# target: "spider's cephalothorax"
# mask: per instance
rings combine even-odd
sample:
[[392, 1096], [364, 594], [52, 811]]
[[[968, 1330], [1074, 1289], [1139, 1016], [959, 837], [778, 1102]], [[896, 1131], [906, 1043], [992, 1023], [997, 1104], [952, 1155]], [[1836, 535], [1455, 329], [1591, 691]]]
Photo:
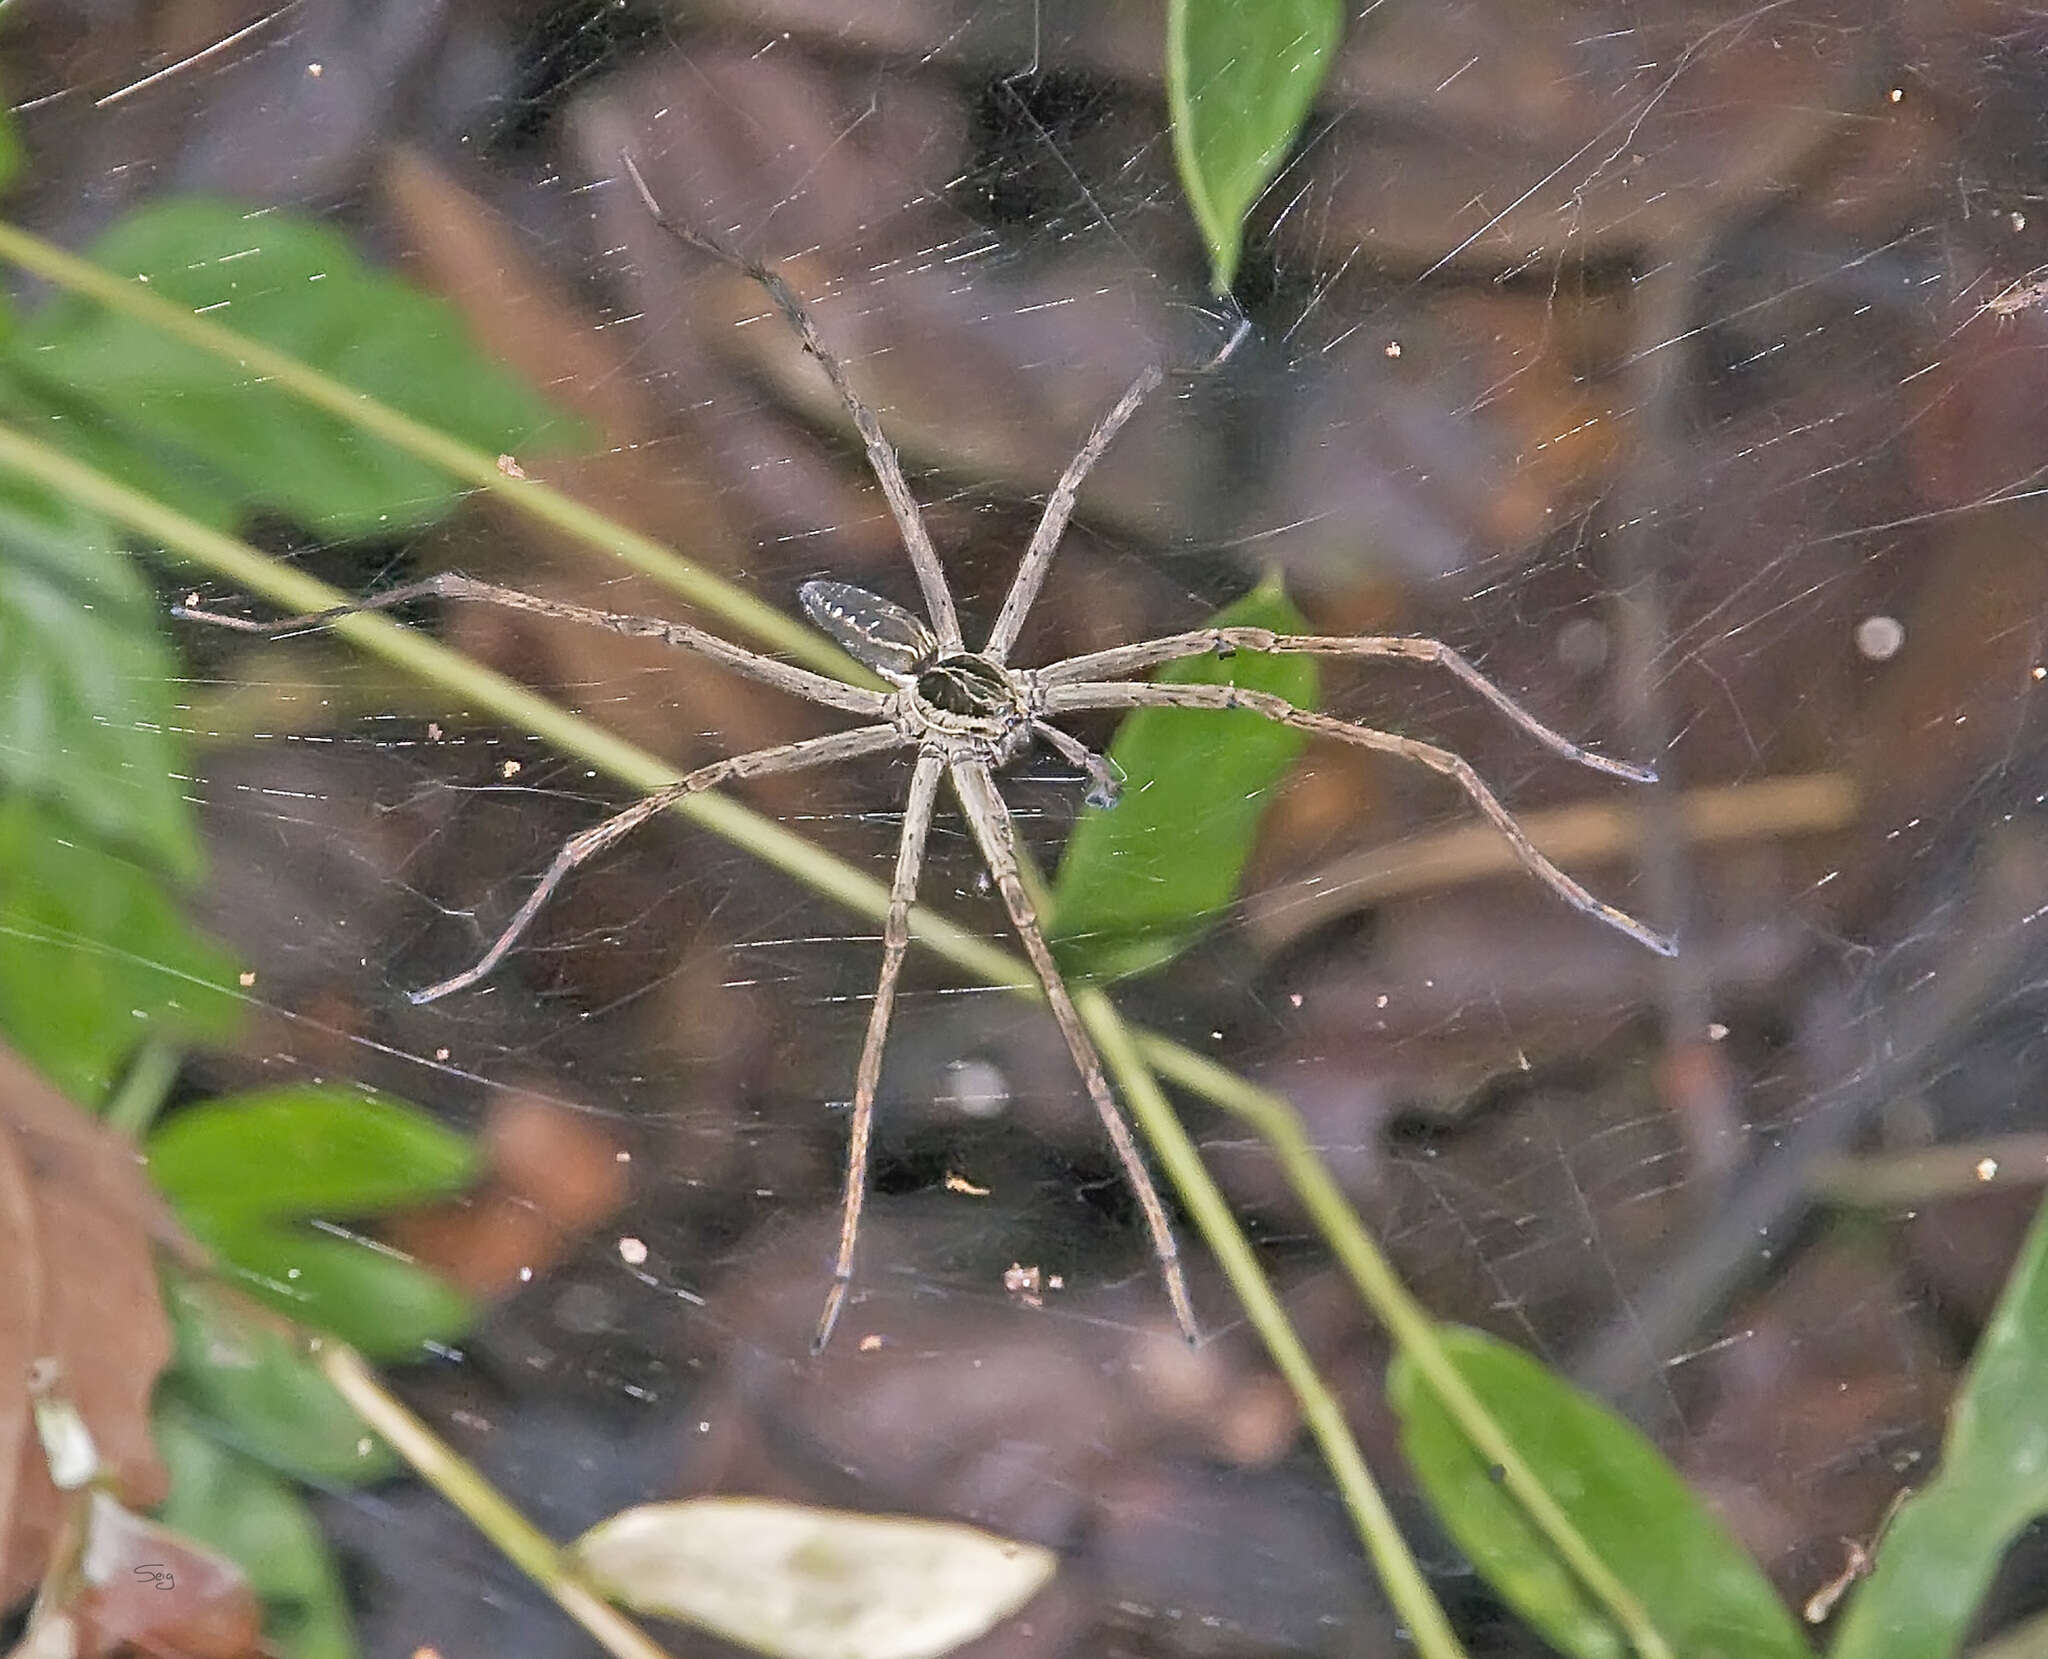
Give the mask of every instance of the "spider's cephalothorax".
[[949, 779], [1074, 1063], [1140, 1205], [1178, 1323], [1192, 1341], [1195, 1319], [1170, 1220], [1044, 933], [1020, 860], [1014, 823], [991, 774], [1040, 738], [1089, 775], [1091, 804], [1114, 803], [1116, 769], [1055, 724], [1061, 714], [1145, 709], [1248, 710], [1284, 726], [1416, 763], [1453, 782], [1500, 833], [1521, 863], [1567, 902], [1664, 955], [1676, 944], [1590, 893], [1540, 851], [1461, 755], [1431, 743], [1296, 707], [1273, 694], [1233, 685], [1133, 682], [1128, 677], [1190, 657], [1245, 651], [1429, 664], [1448, 672], [1553, 754], [1619, 778], [1652, 782], [1651, 770], [1588, 752], [1532, 716], [1456, 651], [1434, 640], [1404, 637], [1283, 635], [1261, 628], [1212, 626], [1018, 669], [1009, 663], [1090, 469], [1163, 376], [1146, 368], [1095, 426], [1056, 483], [982, 649], [967, 650], [950, 587], [894, 450], [786, 282], [770, 268], [665, 219], [629, 157], [627, 174], [653, 216], [691, 245], [737, 265], [759, 282], [839, 393], [900, 531], [930, 621], [849, 583], [812, 581], [800, 593], [810, 619], [892, 688], [887, 693], [766, 657], [689, 623], [596, 610], [446, 573], [328, 612], [261, 625], [182, 606], [175, 613], [263, 634], [286, 631], [428, 595], [483, 602], [670, 642], [807, 701], [864, 718], [869, 724], [760, 749], [704, 765], [569, 840], [490, 946], [468, 970], [411, 994], [415, 1002], [432, 1001], [482, 981], [502, 961], [563, 878], [658, 813], [719, 785], [904, 750], [915, 751], [883, 930], [883, 957], [856, 1074], [838, 1248], [816, 1345], [826, 1342], [851, 1287], [882, 1059], [940, 781]]

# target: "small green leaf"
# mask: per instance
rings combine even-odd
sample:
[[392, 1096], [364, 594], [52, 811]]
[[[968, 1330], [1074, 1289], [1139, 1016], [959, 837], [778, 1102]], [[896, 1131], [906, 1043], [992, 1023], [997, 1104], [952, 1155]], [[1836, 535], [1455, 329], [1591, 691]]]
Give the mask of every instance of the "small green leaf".
[[1975, 1350], [1969, 1372], [1952, 1407], [1938, 1472], [1928, 1485], [1902, 1505], [1878, 1548], [1873, 1574], [1853, 1595], [1832, 1652], [1834, 1659], [1943, 1659], [1956, 1652], [1971, 1629], [1981, 1598], [2018, 1532], [2048, 1511], [2048, 1204], [2043, 1204]]
[[[1639, 1431], [1523, 1353], [1476, 1331], [1444, 1326], [1438, 1333], [1451, 1361], [1588, 1543], [1639, 1601], [1674, 1653], [1688, 1659], [1810, 1659], [1806, 1642], [1767, 1578]], [[1492, 1586], [1553, 1646], [1580, 1659], [1629, 1659], [1630, 1645], [1550, 1548], [1443, 1408], [1405, 1354], [1389, 1373], [1389, 1395], [1402, 1422], [1402, 1446], [1440, 1520]]]
[[1342, 0], [1169, 0], [1166, 73], [1175, 153], [1184, 188], [1210, 253], [1214, 290], [1226, 293], [1236, 274], [1245, 215], [1276, 173], [1296, 139], [1324, 79], [1342, 33]]
[[[1306, 741], [1301, 734], [1247, 710], [1135, 710], [1122, 722], [1107, 754], [1126, 780], [1118, 806], [1085, 811], [1067, 844], [1055, 884], [1050, 932], [1064, 970], [1075, 977], [1107, 981], [1149, 971], [1175, 958], [1211, 927], [1233, 901], [1267, 805]], [[1275, 693], [1301, 708], [1315, 707], [1319, 677], [1313, 658], [1240, 651], [1230, 658], [1194, 657], [1165, 665], [1156, 678], [1167, 684], [1233, 684]], [[1259, 626], [1281, 632], [1302, 632], [1306, 624], [1275, 582], [1268, 582], [1213, 617], [1212, 626]]]
[[455, 1342], [474, 1325], [475, 1310], [461, 1293], [402, 1254], [363, 1236], [340, 1231], [243, 1222], [221, 1225], [196, 1224], [192, 1230], [215, 1254], [241, 1289], [302, 1325], [338, 1336], [373, 1359], [392, 1362], [417, 1359], [427, 1347]]
[[158, 1403], [174, 1401], [216, 1435], [269, 1466], [316, 1483], [354, 1485], [384, 1477], [398, 1466], [396, 1458], [319, 1370], [285, 1328], [242, 1306], [211, 1283], [167, 1272], [164, 1297], [176, 1344], [174, 1359], [158, 1388]]
[[631, 1508], [591, 1529], [571, 1549], [607, 1597], [639, 1611], [681, 1620], [778, 1659], [931, 1659], [981, 1635], [1028, 1601], [1052, 1576], [1057, 1562], [1051, 1551], [954, 1523], [826, 1510], [766, 1499], [709, 1498]]
[[175, 1405], [158, 1410], [153, 1425], [157, 1447], [171, 1475], [169, 1497], [156, 1513], [158, 1521], [236, 1561], [266, 1606], [266, 1636], [287, 1659], [355, 1659], [357, 1649], [340, 1580], [319, 1528], [298, 1491], [259, 1464], [221, 1444]]
[[127, 860], [74, 839], [55, 816], [24, 796], [0, 797], [0, 1032], [74, 1100], [90, 1106], [102, 1102], [129, 1055], [146, 1036], [172, 1043], [218, 1039], [230, 1032], [241, 1010], [232, 960], [187, 925], [156, 875]]
[[[134, 214], [107, 232], [94, 251], [95, 260], [121, 275], [139, 275], [155, 292], [278, 349], [472, 445], [500, 453], [574, 441], [576, 428], [471, 344], [451, 307], [367, 266], [343, 237], [310, 221], [202, 198], [173, 197]], [[338, 536], [387, 534], [431, 522], [452, 508], [460, 489], [440, 471], [194, 347], [81, 299], [64, 297], [42, 309], [7, 349], [14, 371], [132, 436], [145, 471], [157, 474], [170, 462], [224, 483], [245, 514], [267, 509], [319, 532]], [[45, 434], [63, 440], [70, 428], [52, 423]]]
[[290, 1086], [207, 1102], [175, 1113], [150, 1136], [146, 1148], [154, 1181], [188, 1219], [201, 1226], [235, 1225], [254, 1220], [315, 1216], [348, 1218], [374, 1215], [459, 1192], [475, 1180], [479, 1162], [475, 1145], [409, 1105], [349, 1088]]
[[158, 631], [152, 597], [104, 523], [24, 477], [0, 477], [0, 782], [46, 800], [91, 834], [144, 854], [168, 873], [189, 878], [199, 865], [193, 809], [186, 796], [169, 687], [175, 683], [175, 657]]

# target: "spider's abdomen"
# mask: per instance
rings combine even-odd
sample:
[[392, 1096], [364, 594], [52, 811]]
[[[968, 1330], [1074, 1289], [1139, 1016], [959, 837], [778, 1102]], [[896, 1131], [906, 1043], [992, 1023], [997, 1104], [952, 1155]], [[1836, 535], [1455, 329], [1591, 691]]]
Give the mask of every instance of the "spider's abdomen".
[[1016, 694], [1010, 678], [1002, 668], [984, 658], [972, 655], [959, 655], [940, 659], [920, 669], [915, 680], [918, 696], [935, 710], [970, 720], [999, 720], [1017, 711]]
[[850, 584], [823, 579], [804, 583], [798, 594], [808, 617], [860, 663], [899, 683], [915, 676], [931, 662], [940, 647], [927, 625], [913, 614], [879, 596]]

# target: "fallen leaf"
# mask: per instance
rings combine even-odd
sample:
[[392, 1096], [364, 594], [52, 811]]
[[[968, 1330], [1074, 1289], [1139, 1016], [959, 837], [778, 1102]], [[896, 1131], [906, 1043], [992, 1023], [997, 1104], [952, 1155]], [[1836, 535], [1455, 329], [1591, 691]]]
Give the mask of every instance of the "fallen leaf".
[[149, 1435], [149, 1406], [155, 1381], [171, 1354], [171, 1337], [159, 1296], [154, 1254], [159, 1248], [195, 1261], [200, 1258], [144, 1175], [133, 1144], [89, 1119], [9, 1049], [0, 1048], [0, 1273], [0, 1609], [12, 1603], [41, 1578], [62, 1511], [34, 1428], [28, 1380], [33, 1367], [50, 1378], [50, 1391], [73, 1407], [93, 1436], [101, 1473], [127, 1501], [145, 1507], [161, 1499], [166, 1480]]
[[82, 1585], [66, 1607], [77, 1633], [79, 1659], [115, 1654], [174, 1655], [179, 1659], [234, 1659], [260, 1651], [264, 1607], [240, 1569], [232, 1562], [173, 1531], [130, 1512], [101, 1492], [90, 1499], [87, 1540], [80, 1564]]
[[1019, 1608], [1051, 1578], [1057, 1563], [1052, 1551], [955, 1523], [823, 1509], [765, 1499], [704, 1498], [628, 1509], [590, 1530], [572, 1548], [606, 1594], [636, 1610], [682, 1620], [781, 1659], [929, 1659], [977, 1637]]

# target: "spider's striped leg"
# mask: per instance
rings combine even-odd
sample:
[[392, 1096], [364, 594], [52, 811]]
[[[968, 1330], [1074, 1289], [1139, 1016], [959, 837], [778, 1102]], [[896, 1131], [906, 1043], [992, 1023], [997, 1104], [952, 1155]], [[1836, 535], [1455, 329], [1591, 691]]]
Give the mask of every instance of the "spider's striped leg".
[[660, 206], [629, 152], [621, 152], [620, 160], [644, 206], [659, 227], [678, 240], [741, 271], [761, 287], [832, 384], [862, 440], [869, 464], [882, 490], [910, 558], [935, 631], [945, 652], [952, 655], [963, 650], [962, 634], [942, 566], [894, 450], [876, 418], [854, 392], [838, 359], [824, 344], [800, 299], [775, 269], [694, 228], [670, 218]]
[[1143, 708], [1248, 709], [1285, 725], [1412, 761], [1453, 780], [1506, 840], [1522, 865], [1566, 902], [1664, 956], [1676, 955], [1676, 942], [1599, 899], [1545, 856], [1463, 757], [1437, 745], [1299, 709], [1274, 694], [1227, 685], [1173, 685], [1088, 682], [1044, 688], [1044, 707], [1048, 714], [1064, 711]]
[[1071, 999], [1023, 882], [1014, 845], [1014, 825], [987, 766], [979, 760], [954, 760], [950, 769], [956, 793], [1042, 987], [1056, 1023], [1120, 1161], [1127, 1182], [1142, 1210], [1177, 1323], [1191, 1344], [1199, 1338], [1176, 1238], [1166, 1211], [1124, 1113], [1112, 1094], [1099, 1056]]
[[641, 799], [629, 808], [568, 840], [558, 852], [539, 883], [482, 957], [462, 974], [408, 994], [414, 1004], [432, 1002], [476, 983], [493, 971], [523, 934], [554, 890], [571, 871], [623, 838], [652, 817], [694, 793], [728, 782], [827, 764], [901, 746], [905, 740], [894, 725], [878, 725], [773, 746], [712, 763]]
[[1039, 592], [1075, 506], [1079, 489], [1118, 433], [1165, 376], [1155, 365], [1144, 369], [1097, 424], [1059, 478], [1023, 556], [982, 654], [999, 664], [1006, 661]]
[[349, 615], [380, 611], [417, 598], [429, 596], [482, 603], [601, 628], [630, 637], [652, 638], [703, 655], [749, 677], [806, 699], [854, 713], [875, 716], [885, 711], [886, 696], [752, 652], [689, 624], [662, 618], [615, 613], [526, 593], [450, 571], [338, 607], [268, 622], [257, 622], [200, 608], [191, 599], [170, 608], [172, 617], [266, 636], [325, 626]]
[[1331, 636], [1285, 635], [1252, 626], [1201, 629], [1070, 658], [1039, 671], [1040, 682], [1046, 686], [1113, 680], [1176, 660], [1213, 653], [1224, 657], [1240, 649], [1258, 652], [1408, 661], [1445, 668], [1543, 746], [1558, 755], [1590, 769], [1635, 782], [1656, 782], [1655, 770], [1586, 750], [1532, 715], [1455, 649], [1435, 640], [1406, 636]]
[[908, 916], [916, 896], [926, 840], [945, 763], [942, 752], [927, 749], [919, 754], [908, 795], [883, 934], [884, 953], [857, 1072], [838, 1248], [832, 1284], [813, 1342], [813, 1353], [825, 1348], [848, 1295], [868, 1179], [868, 1166], [877, 1092], [898, 979], [909, 942]]

